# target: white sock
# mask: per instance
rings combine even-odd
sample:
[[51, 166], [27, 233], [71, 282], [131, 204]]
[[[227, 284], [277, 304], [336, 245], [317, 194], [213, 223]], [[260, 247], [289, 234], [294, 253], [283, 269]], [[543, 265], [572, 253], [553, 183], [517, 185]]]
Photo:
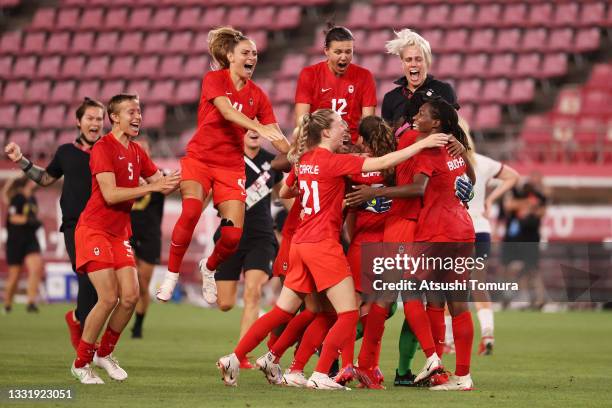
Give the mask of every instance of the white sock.
[[452, 317], [449, 315], [445, 315], [444, 320], [445, 318], [445, 328], [446, 326], [445, 333], [445, 343], [449, 345], [454, 343], [453, 333], [452, 328]]
[[491, 308], [484, 308], [479, 310], [478, 310], [477, 314], [479, 321], [481, 329], [481, 337], [494, 337], [494, 317], [493, 312]]
[[177, 282], [179, 278], [179, 273], [172, 272], [170, 271], [166, 271], [164, 278], [165, 279], [171, 280]]

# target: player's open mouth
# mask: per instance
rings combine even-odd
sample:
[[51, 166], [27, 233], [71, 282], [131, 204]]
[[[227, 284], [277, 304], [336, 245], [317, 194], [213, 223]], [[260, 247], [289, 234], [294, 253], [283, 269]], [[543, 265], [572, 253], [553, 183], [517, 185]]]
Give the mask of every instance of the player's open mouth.
[[250, 134], [249, 137], [251, 140], [255, 141], [259, 139], [259, 135], [257, 134]]
[[338, 65], [339, 68], [343, 70], [344, 69], [348, 66], [348, 63], [344, 62], [339, 62]]
[[140, 127], [140, 122], [134, 122], [130, 123], [130, 126], [129, 126], [132, 131], [138, 132]]
[[90, 127], [88, 130], [88, 134], [91, 136], [97, 136], [99, 132], [100, 129], [97, 127]]
[[418, 81], [420, 78], [420, 70], [416, 69], [410, 69], [409, 72], [409, 76], [410, 80], [414, 81]]
[[253, 73], [254, 68], [254, 64], [245, 64], [244, 67], [246, 72], [249, 73]]

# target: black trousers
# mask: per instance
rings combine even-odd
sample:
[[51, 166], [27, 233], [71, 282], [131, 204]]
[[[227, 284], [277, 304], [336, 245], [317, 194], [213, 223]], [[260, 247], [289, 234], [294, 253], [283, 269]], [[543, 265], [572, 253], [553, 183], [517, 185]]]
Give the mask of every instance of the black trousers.
[[76, 317], [83, 327], [87, 316], [95, 305], [98, 299], [96, 290], [90, 280], [87, 273], [76, 273], [76, 266], [75, 243], [74, 237], [76, 225], [69, 227], [64, 227], [63, 231], [64, 235], [65, 246], [72, 264], [73, 271], [77, 274], [78, 283], [77, 306], [75, 312]]

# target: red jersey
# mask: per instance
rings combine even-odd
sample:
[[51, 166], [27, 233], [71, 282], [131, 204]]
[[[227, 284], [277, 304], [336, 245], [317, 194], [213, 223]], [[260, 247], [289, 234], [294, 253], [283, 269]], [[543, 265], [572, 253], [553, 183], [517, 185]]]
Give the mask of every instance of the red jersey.
[[198, 128], [187, 146], [186, 155], [213, 167], [223, 167], [244, 171], [244, 161], [243, 157], [244, 145], [244, 136], [247, 130], [225, 119], [213, 103], [214, 98], [221, 96], [227, 96], [235, 109], [241, 112], [250, 119], [257, 118], [260, 123], [265, 125], [277, 122], [269, 100], [265, 93], [252, 81], [248, 80], [244, 87], [239, 91], [235, 88], [228, 69], [207, 72], [203, 77], [201, 95], [198, 110]]
[[[301, 211], [302, 209], [298, 198], [296, 198], [287, 216], [281, 233], [284, 239], [288, 238], [290, 240], [300, 223], [301, 219]], [[292, 169], [289, 174], [285, 181], [286, 185], [289, 187], [293, 186], [297, 178], [294, 170]]]
[[346, 154], [335, 154], [326, 149], [318, 147], [303, 155], [298, 166], [298, 178], [300, 190], [301, 205], [304, 212], [304, 216], [294, 235], [293, 243], [315, 243], [329, 238], [339, 241], [340, 231], [343, 221], [342, 203], [344, 198], [345, 188], [344, 176], [361, 172], [365, 157], [354, 156]]
[[329, 68], [326, 61], [306, 67], [300, 73], [296, 90], [295, 103], [310, 104], [310, 113], [322, 108], [329, 108], [341, 115], [342, 119], [347, 122], [353, 143], [357, 142], [358, 134], [358, 127], [362, 114], [362, 107], [375, 107], [377, 103], [375, 81], [370, 71], [355, 64], [350, 64], [344, 75], [337, 77]]
[[415, 241], [425, 242], [436, 236], [444, 236], [451, 240], [468, 242], [473, 241], [475, 235], [472, 221], [465, 206], [455, 195], [455, 177], [462, 176], [466, 171], [466, 162], [461, 158], [453, 158], [444, 147], [428, 149], [415, 156], [415, 174], [423, 173], [430, 178], [423, 199], [423, 207], [420, 212], [415, 233]]
[[91, 151], [90, 166], [92, 177], [92, 192], [85, 208], [81, 214], [78, 223], [94, 229], [105, 231], [113, 235], [128, 238], [130, 234], [130, 214], [134, 200], [125, 201], [112, 205], [106, 204], [96, 177], [98, 173], [112, 172], [115, 176], [116, 186], [129, 188], [138, 187], [140, 177], [146, 178], [155, 174], [158, 169], [142, 148], [131, 140], [126, 149], [110, 132], [95, 143]]
[[[420, 198], [395, 198], [391, 207], [390, 214], [412, 220], [417, 221], [422, 204]], [[395, 171], [396, 185], [405, 185], [412, 184], [414, 180], [415, 155], [407, 160], [397, 165]], [[415, 130], [407, 130], [402, 133], [398, 141], [397, 151], [415, 143], [420, 133]]]
[[[386, 217], [389, 212], [381, 213], [376, 213], [362, 209], [353, 209], [352, 211], [356, 212], [355, 226], [352, 241], [367, 242], [381, 242], [384, 231]], [[384, 183], [384, 178], [380, 172], [375, 172], [361, 173], [349, 176], [353, 184], [360, 184], [372, 186], [382, 186]]]

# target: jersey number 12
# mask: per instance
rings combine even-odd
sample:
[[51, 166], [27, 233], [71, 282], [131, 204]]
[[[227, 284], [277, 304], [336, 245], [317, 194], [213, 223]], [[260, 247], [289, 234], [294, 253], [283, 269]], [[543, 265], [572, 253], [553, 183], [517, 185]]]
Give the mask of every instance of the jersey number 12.
[[[301, 179], [300, 184], [300, 189], [303, 190], [303, 194], [301, 204], [305, 214], [311, 215], [314, 207], [314, 214], [318, 213], [320, 210], [318, 183], [317, 181], [312, 181], [310, 184], [310, 189], [307, 182]], [[309, 198], [312, 190], [312, 194], [313, 208], [309, 207], [307, 204]]]
[[342, 98], [340, 99], [332, 99], [332, 110], [336, 112], [337, 114], [342, 115], [348, 113], [344, 110], [347, 108], [347, 103], [346, 99]]

